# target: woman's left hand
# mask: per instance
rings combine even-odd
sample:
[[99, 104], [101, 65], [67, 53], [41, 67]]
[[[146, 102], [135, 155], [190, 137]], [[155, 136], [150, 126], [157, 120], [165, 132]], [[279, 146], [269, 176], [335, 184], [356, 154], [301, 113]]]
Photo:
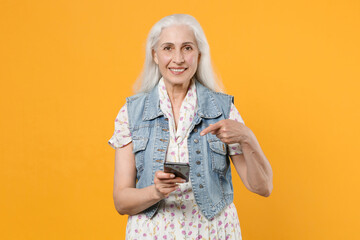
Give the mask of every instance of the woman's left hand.
[[246, 141], [249, 136], [249, 133], [252, 131], [242, 123], [234, 120], [229, 119], [225, 119], [213, 124], [211, 124], [200, 133], [201, 137], [209, 133], [216, 135], [221, 141], [227, 144], [240, 143], [240, 144], [245, 141]]
[[242, 148], [243, 154], [230, 156], [237, 171], [245, 186], [251, 191], [265, 197], [269, 196], [272, 191], [273, 186], [272, 183], [272, 175], [273, 177], [272, 169], [255, 136], [251, 130], [242, 123], [235, 121], [236, 120], [225, 119], [209, 126], [199, 133], [202, 136], [209, 133], [215, 134], [220, 140], [226, 144], [239, 143]]

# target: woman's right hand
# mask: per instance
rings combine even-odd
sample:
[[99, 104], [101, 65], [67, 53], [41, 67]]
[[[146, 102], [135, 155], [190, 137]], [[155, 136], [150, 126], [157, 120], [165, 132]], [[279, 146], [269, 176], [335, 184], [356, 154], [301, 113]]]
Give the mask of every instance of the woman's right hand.
[[160, 198], [160, 200], [165, 198], [169, 196], [170, 193], [176, 190], [178, 186], [177, 184], [186, 182], [185, 180], [179, 177], [175, 177], [175, 175], [171, 173], [166, 173], [162, 171], [157, 171], [155, 174], [154, 181], [156, 196]]

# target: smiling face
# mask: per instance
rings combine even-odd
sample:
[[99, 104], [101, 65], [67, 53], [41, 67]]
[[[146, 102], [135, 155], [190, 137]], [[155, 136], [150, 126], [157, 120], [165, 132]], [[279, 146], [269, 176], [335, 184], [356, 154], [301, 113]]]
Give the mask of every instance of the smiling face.
[[189, 84], [191, 79], [196, 72], [200, 55], [193, 31], [187, 25], [175, 25], [163, 29], [159, 37], [159, 40], [153, 52], [153, 59], [159, 67], [160, 72], [164, 79], [165, 83], [173, 85], [185, 85]]

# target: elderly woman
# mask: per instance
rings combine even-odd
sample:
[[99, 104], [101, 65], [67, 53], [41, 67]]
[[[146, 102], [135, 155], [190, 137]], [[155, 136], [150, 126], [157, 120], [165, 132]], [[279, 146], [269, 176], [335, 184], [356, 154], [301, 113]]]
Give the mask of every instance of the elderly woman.
[[[126, 232], [127, 239], [241, 239], [241, 231], [237, 213], [233, 200], [233, 189], [229, 155], [236, 170], [247, 189], [262, 196], [268, 197], [272, 190], [272, 169], [252, 131], [244, 123], [238, 111], [234, 105], [232, 96], [214, 91], [217, 87], [211, 63], [208, 43], [200, 24], [191, 16], [184, 14], [175, 14], [163, 18], [152, 27], [147, 40], [144, 70], [140, 76], [141, 84], [140, 93], [127, 98], [126, 104], [122, 107], [115, 121], [115, 131], [108, 143], [115, 149], [114, 200], [116, 210], [121, 214], [129, 214]], [[189, 182], [163, 170], [166, 162], [188, 163], [190, 167]]]

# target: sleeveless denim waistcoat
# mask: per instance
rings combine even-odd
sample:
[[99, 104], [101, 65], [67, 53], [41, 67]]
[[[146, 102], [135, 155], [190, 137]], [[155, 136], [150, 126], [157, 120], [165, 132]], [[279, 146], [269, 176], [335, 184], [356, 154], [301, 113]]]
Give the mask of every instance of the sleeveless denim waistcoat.
[[[220, 120], [229, 118], [230, 109], [233, 102], [233, 96], [212, 91], [196, 81], [197, 101], [198, 109], [189, 130], [189, 135], [187, 140], [188, 146], [190, 170], [190, 177], [196, 202], [205, 217], [209, 220], [219, 213], [227, 206], [233, 202], [233, 189], [229, 156], [227, 152], [227, 145], [214, 135], [210, 133], [204, 136], [200, 136], [200, 132], [211, 124], [214, 124]], [[164, 163], [170, 136], [168, 120], [160, 109], [158, 89], [158, 84], [148, 93], [140, 93], [127, 98], [127, 103], [129, 124], [133, 145], [133, 152], [135, 156], [137, 175], [137, 179], [136, 188], [144, 188], [154, 184], [154, 180], [155, 172], [164, 169]], [[165, 200], [161, 200], [152, 206], [143, 211], [147, 217], [151, 218], [155, 215], [160, 204]]]

